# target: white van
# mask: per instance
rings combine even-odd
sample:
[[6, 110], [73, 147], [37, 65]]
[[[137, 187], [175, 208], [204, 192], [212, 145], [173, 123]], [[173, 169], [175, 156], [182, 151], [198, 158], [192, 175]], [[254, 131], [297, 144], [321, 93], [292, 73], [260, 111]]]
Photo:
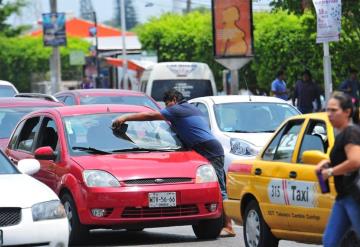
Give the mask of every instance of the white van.
[[216, 85], [213, 74], [208, 65], [204, 63], [192, 62], [163, 62], [152, 65], [145, 70], [141, 79], [140, 91], [144, 92], [149, 95], [157, 101], [162, 103], [164, 93], [168, 90], [174, 88], [182, 93], [187, 100], [194, 98], [205, 96], [210, 96], [217, 95]]

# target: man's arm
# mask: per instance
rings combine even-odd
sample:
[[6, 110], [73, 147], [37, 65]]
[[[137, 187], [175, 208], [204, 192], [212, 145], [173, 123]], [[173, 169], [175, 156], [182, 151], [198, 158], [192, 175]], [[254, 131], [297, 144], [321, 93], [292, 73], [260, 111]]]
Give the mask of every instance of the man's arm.
[[162, 120], [166, 120], [166, 118], [159, 112], [141, 112], [139, 113], [129, 114], [123, 115], [119, 117], [114, 120], [112, 126], [116, 128], [120, 126], [125, 122], [128, 121], [143, 121]]

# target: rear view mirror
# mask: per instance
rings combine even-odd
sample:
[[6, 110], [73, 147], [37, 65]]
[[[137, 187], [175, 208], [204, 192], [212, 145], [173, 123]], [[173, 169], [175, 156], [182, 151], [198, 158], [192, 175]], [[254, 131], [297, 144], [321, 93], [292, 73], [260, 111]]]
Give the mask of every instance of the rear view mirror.
[[56, 152], [49, 146], [44, 146], [46, 147], [41, 147], [35, 150], [35, 154], [34, 155], [35, 159], [40, 160], [55, 160], [56, 158]]
[[308, 151], [304, 151], [302, 157], [302, 159], [303, 163], [307, 164], [311, 164], [315, 165], [319, 163], [321, 161], [325, 159], [329, 159], [328, 155], [320, 151], [316, 150], [310, 150]]

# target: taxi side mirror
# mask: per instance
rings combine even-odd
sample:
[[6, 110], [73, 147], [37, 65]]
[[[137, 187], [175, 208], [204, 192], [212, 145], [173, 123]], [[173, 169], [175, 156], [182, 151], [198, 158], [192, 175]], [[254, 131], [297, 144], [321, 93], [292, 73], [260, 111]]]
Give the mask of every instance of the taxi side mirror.
[[316, 150], [310, 150], [308, 151], [304, 151], [302, 157], [302, 159], [303, 163], [307, 164], [311, 164], [315, 165], [319, 163], [321, 161], [325, 159], [329, 159], [328, 155], [320, 151]]

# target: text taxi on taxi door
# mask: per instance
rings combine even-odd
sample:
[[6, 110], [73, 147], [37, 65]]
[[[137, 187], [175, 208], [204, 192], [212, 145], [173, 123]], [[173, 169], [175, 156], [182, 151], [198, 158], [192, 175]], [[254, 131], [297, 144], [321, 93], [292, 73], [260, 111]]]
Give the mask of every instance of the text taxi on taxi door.
[[227, 186], [229, 199], [224, 202], [225, 211], [236, 223], [243, 224], [245, 245], [253, 247], [268, 247], [277, 246], [280, 239], [292, 240], [307, 243], [321, 243], [322, 234], [326, 225], [331, 208], [336, 195], [332, 177], [329, 181], [331, 193], [322, 194], [318, 182], [315, 171], [315, 164], [328, 156], [334, 141], [334, 131], [325, 113], [314, 113], [292, 117], [282, 124], [255, 160], [242, 160], [236, 161], [230, 166], [227, 179]]

